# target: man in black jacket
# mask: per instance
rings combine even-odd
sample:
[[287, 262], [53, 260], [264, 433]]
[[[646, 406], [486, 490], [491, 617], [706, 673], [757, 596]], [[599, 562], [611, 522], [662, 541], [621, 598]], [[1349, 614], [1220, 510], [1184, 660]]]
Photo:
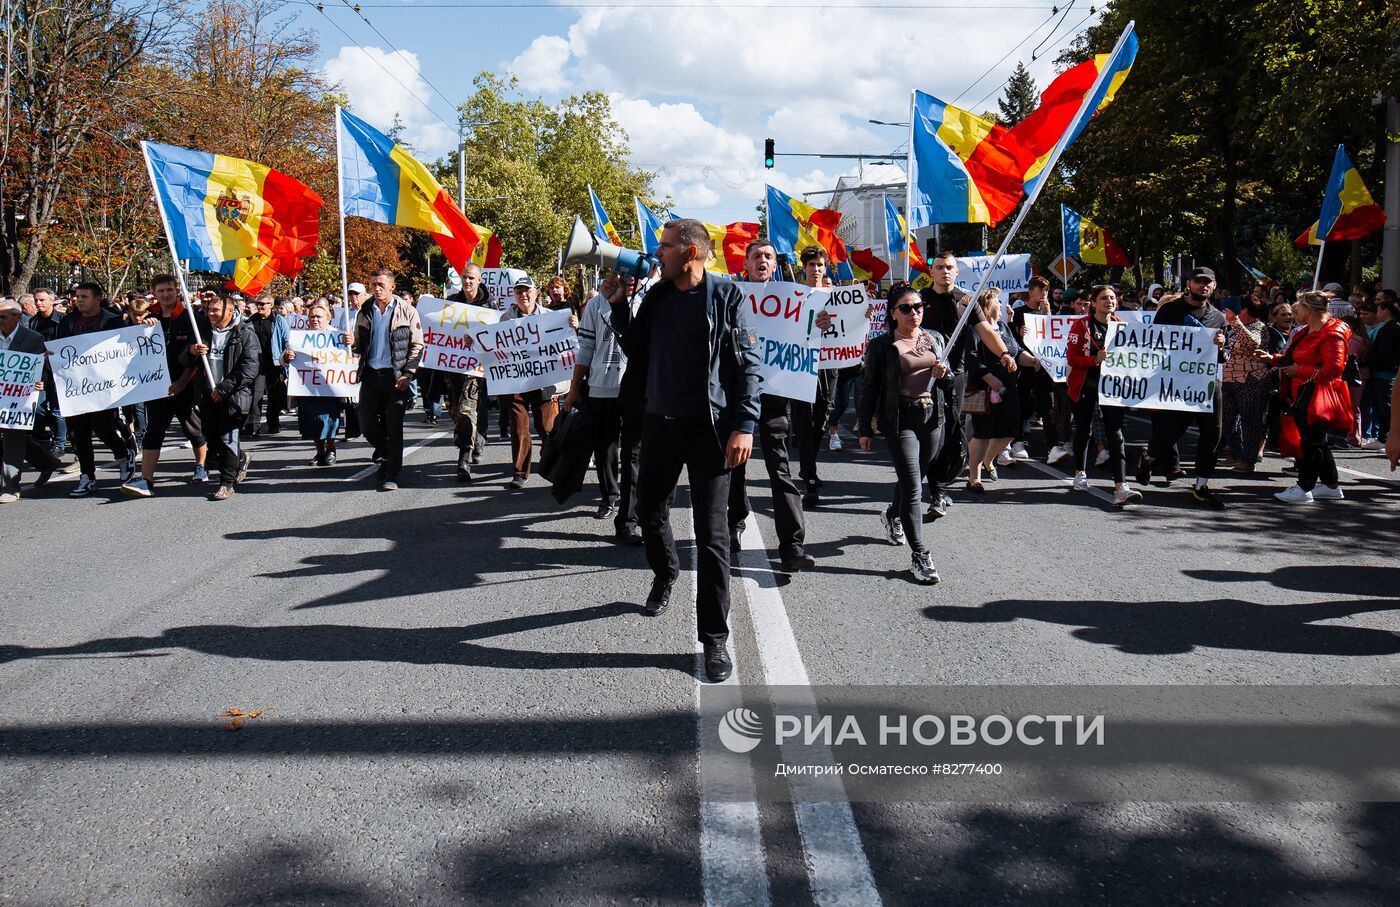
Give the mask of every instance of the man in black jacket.
[[751, 454], [762, 380], [755, 321], [738, 285], [705, 272], [712, 241], [703, 222], [687, 219], [669, 222], [663, 229], [657, 254], [662, 264], [661, 279], [647, 292], [634, 318], [625, 298], [626, 280], [607, 298], [612, 307], [612, 322], [628, 361], [621, 385], [621, 399], [644, 403], [641, 463], [638, 476], [637, 513], [654, 579], [645, 609], [653, 617], [666, 611], [679, 566], [668, 510], [682, 469], [687, 469], [697, 538], [697, 622], [708, 680], [720, 683], [733, 672], [727, 651], [729, 595], [728, 493], [730, 470], [746, 462]]
[[220, 486], [211, 496], [210, 500], [221, 501], [234, 496], [236, 483], [245, 478], [251, 459], [249, 453], [240, 450], [239, 433], [252, 405], [254, 385], [260, 369], [260, 356], [257, 336], [228, 299], [216, 298], [208, 301], [199, 328], [203, 342], [189, 345], [181, 358], [184, 367], [198, 367], [199, 358], [207, 355], [214, 383], [212, 387], [202, 368], [197, 372], [202, 388], [199, 400], [202, 426], [208, 443], [209, 454], [220, 475]]
[[[126, 482], [134, 473], [137, 457], [136, 442], [119, 408], [66, 417], [67, 430], [82, 472], [78, 484], [69, 496], [80, 497], [90, 495], [96, 486], [96, 464], [92, 439], [94, 434], [106, 445], [118, 462], [122, 483]], [[94, 283], [82, 283], [72, 293], [73, 309], [61, 321], [55, 333], [55, 341], [89, 333], [116, 330], [126, 326], [120, 314], [103, 307], [101, 287]]]
[[[1222, 434], [1222, 391], [1220, 383], [1216, 381], [1213, 411], [1206, 413], [1159, 410], [1152, 414], [1152, 432], [1148, 446], [1141, 452], [1135, 476], [1139, 484], [1147, 485], [1155, 468], [1170, 480], [1184, 474], [1179, 468], [1178, 441], [1193, 424], [1198, 430], [1196, 449], [1196, 477], [1191, 496], [1195, 502], [1214, 510], [1224, 510], [1224, 503], [1207, 487], [1218, 463], [1218, 449]], [[1224, 314], [1210, 303], [1217, 281], [1213, 270], [1207, 267], [1195, 267], [1188, 276], [1186, 293], [1160, 306], [1156, 311], [1153, 324], [1212, 328], [1217, 331], [1215, 338], [1219, 360], [1223, 363], [1226, 322]]]

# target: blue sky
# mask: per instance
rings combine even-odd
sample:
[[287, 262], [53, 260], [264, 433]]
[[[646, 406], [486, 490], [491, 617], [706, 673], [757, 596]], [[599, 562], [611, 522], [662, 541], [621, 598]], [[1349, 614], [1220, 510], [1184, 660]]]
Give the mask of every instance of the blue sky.
[[[455, 139], [453, 104], [469, 95], [472, 76], [483, 69], [515, 72], [527, 93], [551, 100], [590, 88], [609, 92], [638, 164], [662, 172], [658, 188], [674, 197], [678, 212], [716, 223], [753, 218], [766, 181], [793, 194], [834, 187], [837, 176], [855, 171], [856, 162], [780, 157], [786, 152], [903, 153], [904, 130], [868, 124], [868, 118], [905, 122], [910, 89], [916, 87], [977, 111], [993, 107], [1001, 85], [1019, 60], [1026, 63], [1042, 89], [1054, 75], [1053, 59], [1077, 32], [1091, 24], [1088, 2], [1062, 3], [1056, 17], [1045, 0], [856, 3], [846, 0], [820, 7], [779, 0], [732, 3], [522, 5], [482, 7], [479, 0], [371, 0], [360, 7], [369, 25], [340, 0], [323, 0], [324, 14], [307, 2], [291, 2], [286, 9], [320, 36], [320, 67], [346, 90], [358, 115], [386, 128], [397, 113], [407, 125], [406, 136], [428, 160], [448, 151]], [[764, 171], [761, 160], [764, 137], [774, 137], [780, 156], [774, 171]], [[615, 211], [612, 218], [630, 225], [632, 212]], [[1037, 61], [1030, 54], [1044, 40]]]

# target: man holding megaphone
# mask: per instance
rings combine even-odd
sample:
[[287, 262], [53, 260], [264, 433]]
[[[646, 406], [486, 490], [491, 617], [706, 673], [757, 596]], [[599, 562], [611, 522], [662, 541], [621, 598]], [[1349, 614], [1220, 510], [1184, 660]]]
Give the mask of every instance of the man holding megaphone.
[[626, 296], [627, 281], [619, 281], [608, 296], [612, 323], [628, 360], [619, 395], [643, 405], [642, 451], [637, 484], [637, 515], [654, 581], [646, 602], [646, 613], [655, 617], [666, 611], [680, 566], [670, 522], [670, 504], [683, 466], [688, 473], [697, 545], [697, 621], [708, 680], [720, 683], [732, 674], [732, 662], [727, 652], [730, 550], [727, 512], [730, 470], [746, 462], [751, 454], [762, 382], [756, 325], [738, 285], [705, 272], [712, 241], [703, 223], [686, 218], [665, 224], [657, 253], [661, 266], [660, 280], [646, 293], [634, 316]]

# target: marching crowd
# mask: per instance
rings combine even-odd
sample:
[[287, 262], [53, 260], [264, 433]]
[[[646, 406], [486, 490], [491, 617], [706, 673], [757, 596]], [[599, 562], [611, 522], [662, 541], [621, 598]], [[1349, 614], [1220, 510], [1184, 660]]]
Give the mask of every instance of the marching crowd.
[[[1142, 295], [1110, 285], [1063, 292], [1037, 276], [1012, 300], [989, 288], [973, 299], [956, 287], [957, 258], [945, 252], [930, 259], [931, 286], [896, 284], [885, 294], [888, 330], [870, 337], [863, 367], [819, 372], [817, 399], [812, 403], [763, 394], [752, 321], [736, 285], [704, 271], [709, 235], [685, 220], [663, 230], [659, 270], [644, 281], [611, 273], [585, 303], [557, 276], [540, 292], [529, 277], [519, 279], [501, 319], [528, 318], [545, 309], [570, 309], [580, 344], [572, 380], [539, 390], [491, 399], [483, 378], [419, 368], [424, 335], [412, 296], [397, 293], [393, 272], [377, 271], [340, 301], [200, 292], [192, 319], [175, 278], [153, 279], [148, 293], [107, 298], [98, 284], [80, 283], [62, 300], [47, 288], [0, 302], [0, 349], [43, 354], [44, 342], [137, 324], [160, 324], [173, 383], [168, 396], [136, 406], [63, 417], [47, 369], [33, 431], [4, 430], [4, 504], [18, 501], [25, 462], [38, 472], [31, 487], [43, 487], [55, 473], [80, 473], [71, 497], [89, 496], [99, 485], [94, 437], [116, 460], [123, 494], [148, 498], [174, 421], [194, 453], [193, 483], [211, 482], [213, 500], [229, 499], [250, 468], [249, 436], [282, 434], [282, 418], [294, 412], [300, 436], [315, 444], [314, 466], [334, 466], [339, 442], [364, 435], [383, 491], [399, 487], [406, 412], [420, 404], [429, 424], [448, 416], [454, 426], [457, 480], [470, 483], [484, 453], [487, 411], [494, 405], [511, 451], [510, 489], [526, 485], [534, 461], [533, 432], [544, 442], [562, 413], [583, 408], [592, 420], [592, 457], [601, 493], [597, 518], [613, 520], [618, 540], [645, 546], [656, 580], [646, 603], [649, 614], [666, 610], [677, 566], [668, 505], [682, 466], [688, 470], [700, 553], [700, 633], [711, 678], [726, 674], [728, 557], [748, 519], [746, 460], [760, 449], [773, 496], [779, 560], [787, 573], [807, 569], [804, 510], [820, 506], [819, 449], [841, 450], [840, 426], [853, 403], [859, 448], [868, 452], [883, 437], [895, 469], [891, 499], [880, 520], [888, 542], [911, 548], [911, 574], [920, 583], [938, 582], [922, 524], [946, 514], [958, 487], [977, 496], [1041, 442], [1049, 465], [1069, 461], [1074, 489], [1089, 490], [1091, 467], [1111, 475], [1116, 506], [1136, 504], [1155, 474], [1169, 482], [1187, 477], [1176, 448], [1188, 429], [1197, 429], [1190, 497], [1205, 508], [1224, 509], [1210, 483], [1220, 467], [1253, 474], [1268, 449], [1292, 459], [1296, 483], [1276, 496], [1288, 504], [1343, 498], [1333, 449], [1387, 450], [1393, 469], [1400, 449], [1394, 394], [1400, 358], [1400, 305], [1394, 290], [1329, 286], [1319, 293], [1258, 285], [1236, 298], [1225, 295], [1209, 267], [1191, 270], [1180, 293], [1154, 284]], [[1135, 458], [1127, 452], [1128, 412], [1097, 399], [1107, 332], [1121, 309], [1152, 310], [1155, 324], [1215, 327], [1222, 372], [1211, 413], [1138, 410], [1150, 420]], [[359, 360], [359, 398], [288, 397], [289, 329], [295, 315], [299, 326], [340, 331]], [[1027, 314], [1076, 314], [1067, 346], [1068, 380], [1056, 383], [1026, 345]], [[774, 245], [759, 239], [747, 247], [745, 281], [779, 279]], [[468, 266], [452, 299], [493, 308], [478, 267]], [[824, 253], [813, 247], [801, 255], [801, 281], [829, 287]]]

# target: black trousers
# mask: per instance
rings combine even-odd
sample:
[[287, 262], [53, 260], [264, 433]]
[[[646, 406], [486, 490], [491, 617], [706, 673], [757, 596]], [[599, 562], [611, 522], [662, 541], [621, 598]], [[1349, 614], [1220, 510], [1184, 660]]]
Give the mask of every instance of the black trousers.
[[267, 393], [268, 379], [265, 374], [260, 373], [254, 378], [252, 401], [243, 428], [245, 434], [255, 435], [260, 433], [260, 426], [262, 409]]
[[706, 645], [722, 645], [728, 638], [729, 586], [729, 540], [727, 514], [729, 472], [725, 467], [723, 449], [708, 416], [672, 420], [649, 414], [643, 419], [642, 448], [637, 487], [637, 517], [643, 535], [648, 564], [657, 577], [676, 577], [679, 573], [679, 562], [670, 520], [670, 509], [682, 468], [688, 472], [697, 552], [697, 638]]
[[614, 398], [589, 397], [588, 410], [594, 421], [595, 432], [594, 459], [603, 500], [617, 504], [618, 509], [614, 524], [620, 532], [638, 526], [636, 494], [640, 459], [643, 412], [641, 405]]
[[269, 432], [279, 432], [281, 427], [280, 422], [283, 411], [287, 407], [288, 391], [285, 370], [279, 367], [267, 376], [266, 416]]
[[199, 410], [195, 405], [196, 389], [193, 382], [178, 395], [146, 402], [147, 426], [142, 442], [142, 450], [157, 451], [162, 448], [172, 420], [178, 419], [183, 433], [195, 449], [206, 445]]
[[1049, 374], [1043, 369], [1026, 369], [1020, 372], [1017, 387], [1022, 417], [1013, 441], [1024, 443], [1026, 418], [1033, 413], [1039, 415], [1048, 447], [1053, 448], [1059, 445], [1060, 439], [1054, 416], [1055, 383]]
[[205, 393], [201, 397], [198, 405], [201, 423], [208, 444], [207, 461], [218, 475], [220, 486], [234, 486], [240, 459], [240, 429], [246, 422], [246, 417], [236, 412], [230, 412], [226, 401], [215, 402]]
[[897, 432], [885, 434], [897, 477], [888, 514], [900, 518], [907, 543], [915, 555], [929, 552], [922, 538], [922, 516], [918, 511], [923, 480], [929, 464], [941, 449], [944, 442], [944, 427], [934, 406], [900, 401]]
[[818, 480], [816, 469], [818, 452], [826, 434], [825, 426], [830, 408], [836, 374], [835, 370], [818, 371], [817, 392], [814, 402], [790, 401], [790, 427], [798, 449], [799, 463], [799, 477], [807, 484]]
[[403, 457], [404, 419], [411, 391], [407, 389], [400, 391], [394, 387], [397, 377], [393, 369], [362, 368], [361, 373], [361, 385], [358, 412], [361, 429], [365, 437], [385, 458], [384, 479], [396, 482], [401, 472]]
[[1193, 424], [1198, 431], [1195, 464], [1198, 479], [1208, 479], [1213, 476], [1218, 462], [1218, 451], [1222, 433], [1222, 390], [1217, 382], [1212, 413], [1202, 413], [1161, 410], [1153, 414], [1153, 431], [1148, 447], [1148, 455], [1156, 469], [1164, 476], [1175, 468], [1180, 459], [1176, 444]]
[[[800, 556], [804, 553], [805, 529], [800, 490], [792, 479], [790, 455], [791, 427], [788, 405], [793, 402], [781, 397], [763, 396], [760, 401], [761, 407], [758, 434], [772, 491], [775, 527], [778, 535], [779, 555], [783, 558]], [[746, 492], [746, 463], [732, 470], [730, 480], [728, 521], [732, 531], [748, 518], [751, 512]]]
[[1105, 432], [1105, 443], [1110, 456], [1109, 463], [1116, 483], [1121, 484], [1125, 482], [1126, 472], [1123, 428], [1127, 411], [1122, 407], [1099, 404], [1097, 385], [1086, 381], [1081, 390], [1079, 400], [1074, 402], [1075, 428], [1073, 446], [1073, 462], [1076, 471], [1087, 472], [1089, 444], [1096, 407], [1100, 414]]
[[96, 465], [93, 439], [94, 435], [105, 444], [114, 457], [119, 460], [136, 456], [136, 443], [119, 408], [66, 417], [69, 440], [75, 453], [83, 474], [95, 478]]
[[1314, 426], [1300, 422], [1298, 425], [1302, 454], [1298, 461], [1298, 485], [1306, 491], [1312, 491], [1319, 481], [1326, 486], [1334, 488], [1339, 485], [1339, 476], [1333, 453], [1327, 443], [1328, 429], [1324, 426]]

